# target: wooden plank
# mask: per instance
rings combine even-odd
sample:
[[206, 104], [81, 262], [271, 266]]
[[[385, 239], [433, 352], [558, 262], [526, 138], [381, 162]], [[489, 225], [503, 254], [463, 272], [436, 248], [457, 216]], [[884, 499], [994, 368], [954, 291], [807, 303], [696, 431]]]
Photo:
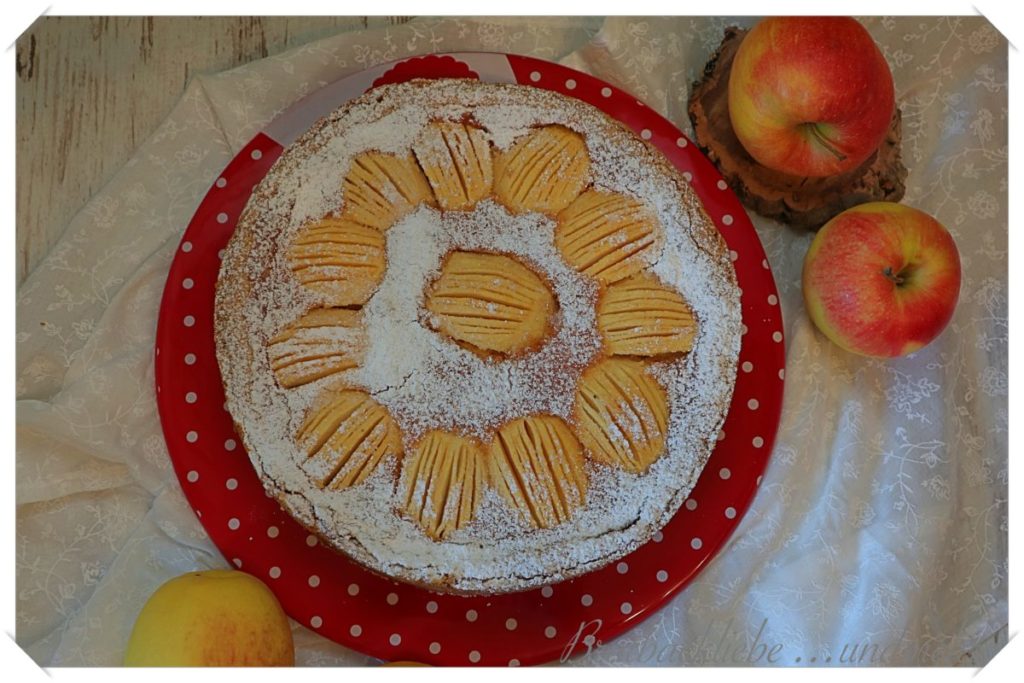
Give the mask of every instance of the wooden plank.
[[18, 40], [16, 44], [17, 212], [17, 281], [19, 285], [54, 244], [73, 215], [97, 192], [166, 116], [183, 91], [192, 74], [217, 72], [343, 31], [405, 23], [410, 17], [41, 17]]

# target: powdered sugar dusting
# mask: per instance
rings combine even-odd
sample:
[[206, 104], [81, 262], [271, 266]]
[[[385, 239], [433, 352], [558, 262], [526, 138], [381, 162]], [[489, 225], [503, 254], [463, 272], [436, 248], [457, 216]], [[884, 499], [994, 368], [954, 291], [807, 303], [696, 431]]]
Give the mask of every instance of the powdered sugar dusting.
[[[217, 294], [217, 347], [230, 410], [265, 486], [302, 522], [354, 558], [375, 569], [406, 580], [470, 592], [519, 590], [571, 577], [603, 565], [631, 551], [665, 524], [689, 493], [711, 451], [731, 394], [740, 339], [739, 295], [726, 249], [685, 181], [641, 140], [588, 105], [538, 89], [460, 81], [413, 82], [376, 89], [326, 118], [284, 153], [254, 193], [225, 254]], [[275, 383], [267, 358], [267, 341], [321, 301], [294, 281], [284, 256], [297, 228], [341, 207], [341, 183], [354, 155], [369, 149], [405, 155], [431, 119], [472, 120], [485, 129], [495, 149], [505, 149], [536, 124], [561, 124], [584, 135], [591, 159], [591, 182], [597, 188], [632, 195], [655, 211], [665, 233], [660, 248], [650, 254], [651, 271], [688, 301], [700, 326], [689, 355], [648, 365], [669, 396], [668, 449], [642, 476], [587, 461], [587, 501], [569, 522], [548, 530], [533, 529], [489, 487], [472, 523], [443, 542], [432, 542], [416, 525], [395, 512], [401, 462], [391, 460], [356, 488], [329, 492], [312, 485], [293, 437], [310, 407], [337, 376], [286, 391]], [[426, 429], [445, 428], [487, 441], [497, 426], [523, 415], [548, 412], [571, 422], [573, 395], [582, 370], [602, 355], [594, 317], [595, 284], [564, 264], [553, 244], [554, 221], [537, 214], [514, 215], [487, 199], [468, 212], [442, 212], [422, 205], [387, 230], [387, 271], [377, 291], [364, 307], [365, 349], [361, 366], [340, 376], [348, 385], [364, 388], [396, 418], [408, 449]], [[513, 255], [547, 281], [559, 305], [552, 336], [539, 348], [503, 361], [482, 358], [432, 330], [422, 305], [425, 289], [437, 274], [446, 254], [454, 249], [483, 250]], [[637, 440], [644, 428], [638, 420], [620, 438]]]
[[[389, 268], [379, 289], [364, 309], [369, 342], [364, 365], [345, 379], [366, 390], [387, 407], [398, 421], [410, 446], [432, 427], [465, 433], [484, 440], [503, 423], [526, 414], [549, 413], [570, 419], [573, 393], [581, 372], [601, 351], [595, 325], [596, 284], [564, 264], [553, 243], [554, 222], [539, 214], [513, 215], [495, 202], [484, 200], [471, 213], [453, 212], [443, 214], [425, 205], [388, 230], [388, 263], [402, 265]], [[554, 335], [538, 350], [513, 359], [483, 358], [447, 339], [424, 324], [424, 291], [438, 274], [444, 257], [455, 249], [499, 252], [518, 256], [550, 283], [560, 307]], [[401, 344], [388, 343], [401, 338]]]

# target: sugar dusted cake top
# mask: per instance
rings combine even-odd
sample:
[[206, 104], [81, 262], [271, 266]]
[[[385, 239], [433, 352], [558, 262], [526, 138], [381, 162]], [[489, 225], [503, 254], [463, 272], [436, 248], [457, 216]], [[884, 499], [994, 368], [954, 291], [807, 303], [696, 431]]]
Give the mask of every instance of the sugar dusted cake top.
[[666, 523], [686, 498], [710, 455], [731, 397], [741, 333], [739, 293], [726, 247], [688, 185], [657, 151], [592, 106], [548, 91], [464, 80], [416, 81], [374, 89], [323, 119], [285, 151], [254, 192], [224, 255], [216, 302], [217, 351], [231, 414], [264, 486], [296, 519], [337, 549], [377, 572], [445, 592], [488, 593], [523, 590], [595, 570], [638, 547]]

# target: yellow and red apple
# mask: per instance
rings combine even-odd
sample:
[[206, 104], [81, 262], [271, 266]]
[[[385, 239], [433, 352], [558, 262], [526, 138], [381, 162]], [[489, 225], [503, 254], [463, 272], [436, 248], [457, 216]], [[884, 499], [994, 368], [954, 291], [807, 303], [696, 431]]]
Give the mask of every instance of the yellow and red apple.
[[959, 296], [962, 270], [957, 249], [951, 234], [930, 215], [912, 207], [889, 202], [872, 202], [851, 208], [831, 219], [816, 235], [805, 257], [803, 269], [803, 292], [807, 310], [815, 325], [831, 340], [846, 350], [866, 356], [891, 357], [911, 353], [932, 341], [945, 327], [951, 318]]
[[137, 618], [129, 640], [124, 662], [127, 666], [294, 666], [294, 644], [288, 620], [278, 600], [266, 585], [251, 575], [234, 570], [209, 570], [186, 574], [167, 581], [150, 597]]
[[846, 17], [779, 17], [762, 20], [745, 36], [735, 55], [728, 84], [728, 106], [731, 124], [739, 141], [755, 161], [773, 170], [801, 177], [821, 177], [843, 173], [863, 163], [882, 143], [894, 112], [894, 88], [891, 72], [884, 57], [865, 28], [854, 19]]

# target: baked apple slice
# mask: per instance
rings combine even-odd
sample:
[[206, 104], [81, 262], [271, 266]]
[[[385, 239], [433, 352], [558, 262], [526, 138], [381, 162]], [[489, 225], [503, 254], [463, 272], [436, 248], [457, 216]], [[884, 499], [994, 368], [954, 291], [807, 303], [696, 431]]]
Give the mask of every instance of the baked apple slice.
[[267, 350], [271, 368], [279, 384], [285, 388], [294, 388], [357, 367], [361, 361], [366, 345], [366, 340], [361, 311], [337, 308], [317, 308], [308, 312], [270, 339]]
[[473, 440], [435, 429], [426, 434], [418, 443], [405, 465], [402, 480], [402, 507], [404, 514], [418, 524], [426, 534], [435, 540], [444, 540], [455, 531], [464, 527], [471, 521], [482, 498], [487, 478], [487, 466], [482, 448]]
[[307, 415], [295, 441], [308, 456], [301, 468], [314, 480], [317, 486], [334, 490], [342, 489], [362, 483], [388, 455], [399, 457], [402, 452], [402, 441], [399, 428], [387, 410], [364, 392], [358, 391], [328, 392], [318, 406]]
[[557, 307], [554, 296], [544, 280], [520, 261], [505, 255], [473, 252], [455, 251], [448, 255], [442, 267], [440, 276], [432, 284], [427, 293], [425, 305], [430, 314], [428, 322], [435, 330], [486, 353], [514, 354], [536, 345], [544, 338], [549, 328], [549, 322]]
[[668, 404], [666, 391], [646, 370], [642, 362], [633, 359], [611, 358], [602, 361], [588, 369], [581, 378], [577, 390], [574, 414], [580, 440], [594, 459], [605, 464], [618, 467], [637, 474], [644, 473], [664, 451], [668, 418]]
[[493, 186], [493, 165], [491, 149], [486, 133], [480, 128], [463, 123], [444, 121], [434, 121], [423, 131], [413, 147], [415, 155], [428, 180], [438, 205], [443, 210], [463, 211], [472, 209], [478, 201], [491, 194]]
[[433, 204], [433, 195], [428, 181], [417, 165], [411, 152], [401, 157], [370, 150], [359, 155], [354, 158], [342, 184], [343, 202], [343, 216], [357, 223], [385, 232], [399, 219], [422, 203]]
[[655, 260], [662, 243], [662, 232], [657, 217], [639, 201], [621, 194], [590, 189], [559, 213], [555, 236], [555, 244], [565, 260], [578, 271], [595, 278], [602, 284], [609, 284], [638, 273]]
[[654, 274], [643, 272], [610, 285], [600, 294], [597, 307], [597, 325], [607, 350], [613, 355], [628, 355], [650, 357], [687, 353], [692, 347], [697, 325], [691, 309], [678, 292], [665, 286]]
[[386, 270], [385, 237], [379, 230], [346, 219], [330, 216], [300, 228], [288, 251], [288, 263], [297, 280], [305, 287], [317, 293], [325, 306], [350, 306], [364, 304], [377, 289]]
[[549, 125], [538, 128], [516, 141], [509, 150], [498, 155], [495, 165], [495, 196], [504, 206], [514, 213], [522, 213], [532, 211], [554, 214], [568, 206], [590, 181], [590, 161], [585, 142], [581, 135], [561, 125]]
[[505, 424], [497, 432], [489, 450], [490, 480], [505, 500], [524, 515], [534, 527], [549, 528], [569, 520], [575, 511], [584, 504], [588, 481], [584, 467], [583, 449], [567, 424], [557, 416], [539, 415], [521, 418]]

